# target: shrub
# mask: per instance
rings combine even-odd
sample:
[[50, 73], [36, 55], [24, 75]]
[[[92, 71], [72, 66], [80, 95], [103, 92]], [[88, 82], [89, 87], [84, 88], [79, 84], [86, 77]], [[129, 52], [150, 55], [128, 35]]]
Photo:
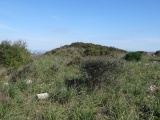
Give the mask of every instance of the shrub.
[[16, 68], [25, 63], [29, 60], [31, 55], [29, 51], [26, 48], [26, 43], [21, 41], [17, 41], [13, 43], [9, 42], [11, 41], [4, 40], [6, 41], [2, 41], [0, 45], [0, 64], [4, 66], [11, 67], [12, 67]]
[[113, 60], [111, 60], [101, 57], [97, 58], [94, 58], [86, 60], [83, 62], [82, 62], [81, 66], [81, 70], [85, 76], [86, 78], [86, 83], [88, 83], [88, 86], [92, 89], [93, 89], [98, 85], [100, 87], [105, 84], [106, 85], [112, 85], [110, 84], [115, 83], [117, 77], [118, 78], [120, 76], [123, 71], [123, 69], [122, 62]]
[[130, 61], [137, 61], [141, 60], [142, 56], [143, 55], [139, 52], [130, 52], [126, 54], [125, 59], [125, 60]]
[[82, 57], [77, 56], [76, 57], [72, 59], [69, 63], [65, 64], [68, 66], [72, 65], [76, 65], [80, 64], [81, 58]]
[[158, 51], [156, 51], [155, 55], [160, 56], [160, 50]]

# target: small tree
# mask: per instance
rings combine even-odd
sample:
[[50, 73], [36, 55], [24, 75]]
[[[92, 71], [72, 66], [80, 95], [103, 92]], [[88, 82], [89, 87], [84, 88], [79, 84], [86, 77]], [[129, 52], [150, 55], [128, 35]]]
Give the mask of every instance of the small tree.
[[142, 56], [143, 55], [139, 52], [130, 52], [126, 54], [125, 59], [125, 60], [132, 61], [137, 61], [141, 60]]
[[31, 53], [27, 50], [26, 45], [26, 43], [20, 40], [13, 43], [10, 42], [12, 41], [10, 41], [5, 40], [1, 42], [0, 47], [0, 64], [6, 67], [11, 67], [16, 68], [25, 63], [30, 59]]

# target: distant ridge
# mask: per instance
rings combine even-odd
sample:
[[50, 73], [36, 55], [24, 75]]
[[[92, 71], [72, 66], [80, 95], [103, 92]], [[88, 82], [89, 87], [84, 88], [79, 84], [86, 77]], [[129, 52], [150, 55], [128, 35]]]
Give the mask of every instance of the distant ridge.
[[63, 54], [62, 52], [68, 51], [70, 48], [74, 48], [77, 49], [82, 56], [90, 56], [105, 55], [117, 54], [122, 53], [127, 53], [127, 51], [120, 49], [112, 47], [104, 46], [96, 44], [90, 43], [77, 42], [73, 43], [69, 45], [65, 45], [59, 48], [54, 49], [45, 53], [46, 54]]

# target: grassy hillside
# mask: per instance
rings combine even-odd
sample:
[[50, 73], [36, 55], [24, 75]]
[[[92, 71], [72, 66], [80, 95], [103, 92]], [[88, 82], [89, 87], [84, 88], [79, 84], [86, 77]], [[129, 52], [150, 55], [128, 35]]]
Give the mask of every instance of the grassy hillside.
[[60, 54], [58, 53], [62, 54], [60, 53], [65, 52], [69, 53], [74, 52], [73, 49], [76, 49], [76, 53], [73, 54], [77, 54], [75, 55], [80, 54], [82, 56], [93, 56], [108, 55], [113, 55], [115, 56], [119, 54], [126, 53], [127, 51], [112, 47], [103, 46], [99, 45], [91, 44], [93, 43], [89, 43], [75, 42], [77, 43], [73, 43], [70, 45], [66, 45], [60, 48], [58, 48], [54, 50], [48, 52], [45, 54]]
[[[156, 56], [150, 56], [143, 54], [141, 62], [128, 62], [123, 59], [127, 51], [120, 50], [115, 48], [106, 47], [98, 45], [81, 43], [73, 43], [73, 44], [56, 49], [39, 56], [32, 58], [32, 60], [22, 67], [9, 73], [6, 68], [2, 68], [0, 72], [0, 119], [5, 120], [156, 120], [160, 119], [160, 90], [159, 92], [160, 84], [160, 57]], [[40, 93], [49, 93], [49, 98], [45, 100], [39, 100], [35, 95]], [[151, 91], [150, 86], [155, 84], [155, 89]], [[26, 84], [26, 80], [31, 80], [32, 84]], [[3, 84], [8, 81], [9, 85]]]

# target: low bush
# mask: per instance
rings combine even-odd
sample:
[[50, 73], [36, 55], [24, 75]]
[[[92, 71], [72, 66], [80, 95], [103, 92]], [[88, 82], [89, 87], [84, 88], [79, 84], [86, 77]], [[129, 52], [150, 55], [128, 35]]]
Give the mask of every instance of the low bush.
[[82, 58], [77, 56], [76, 57], [71, 60], [71, 61], [66, 64], [68, 66], [72, 65], [76, 65], [80, 64], [80, 62]]
[[142, 54], [139, 52], [130, 52], [126, 54], [125, 59], [125, 60], [130, 61], [140, 61], [142, 58]]
[[3, 66], [7, 67], [11, 67], [16, 68], [22, 65], [27, 62], [30, 58], [31, 54], [27, 49], [26, 47], [26, 43], [22, 41], [17, 41], [13, 43], [10, 42], [10, 41], [4, 40], [6, 41], [2, 41], [0, 45], [0, 64]]
[[156, 51], [155, 55], [160, 56], [160, 50], [158, 51]]
[[81, 63], [81, 70], [84, 75], [85, 75], [84, 77], [86, 78], [86, 82], [91, 89], [93, 89], [97, 86], [102, 87], [102, 85], [110, 85], [116, 82], [117, 78], [120, 76], [123, 71], [123, 65], [121, 61], [110, 60], [104, 57], [101, 57], [97, 58], [92, 58], [85, 60]]

